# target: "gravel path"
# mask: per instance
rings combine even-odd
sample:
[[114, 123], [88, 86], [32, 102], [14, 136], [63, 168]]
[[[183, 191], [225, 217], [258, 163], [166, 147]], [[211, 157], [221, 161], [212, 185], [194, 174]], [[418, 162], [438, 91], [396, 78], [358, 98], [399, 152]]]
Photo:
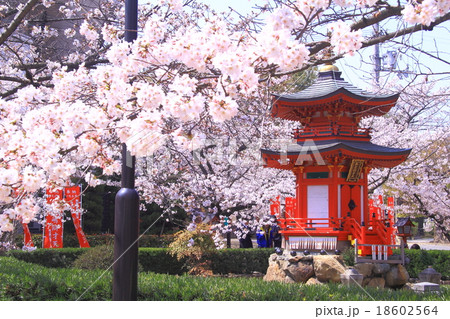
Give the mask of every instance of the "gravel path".
[[409, 248], [412, 244], [417, 244], [419, 245], [421, 249], [430, 250], [450, 250], [450, 244], [448, 243], [434, 243], [432, 238], [418, 238], [420, 239], [416, 239], [408, 240], [408, 244]]

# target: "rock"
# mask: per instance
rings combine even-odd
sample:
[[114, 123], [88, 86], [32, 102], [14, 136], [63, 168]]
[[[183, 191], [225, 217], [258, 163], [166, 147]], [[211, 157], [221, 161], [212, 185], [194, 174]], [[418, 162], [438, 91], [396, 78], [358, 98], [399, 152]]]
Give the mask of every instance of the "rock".
[[296, 281], [292, 278], [288, 276], [287, 276], [280, 282], [289, 283], [296, 283]]
[[413, 283], [412, 289], [416, 292], [422, 293], [425, 292], [431, 292], [440, 293], [440, 285], [438, 284], [433, 283], [429, 282], [422, 282], [414, 284]]
[[278, 258], [277, 254], [271, 254], [269, 257], [269, 263], [272, 262], [276, 262]]
[[372, 278], [373, 277], [364, 277], [362, 284], [363, 287], [367, 286], [370, 281]]
[[313, 277], [309, 279], [305, 284], [306, 285], [321, 285], [324, 284], [317, 279], [318, 278]]
[[409, 282], [404, 285], [402, 289], [407, 290], [413, 290], [413, 287], [414, 283]]
[[272, 255], [269, 259], [269, 266], [267, 270], [266, 274], [263, 278], [264, 281], [284, 281], [286, 276], [285, 272], [280, 268], [278, 262], [277, 264], [276, 260], [272, 260]]
[[269, 259], [269, 266], [263, 280], [267, 281], [294, 282], [304, 283], [315, 274], [314, 273], [313, 262], [311, 256], [304, 257], [300, 256], [293, 257], [285, 254], [281, 255], [272, 254]]
[[276, 265], [273, 265], [269, 266], [266, 273], [263, 278], [264, 281], [284, 281], [284, 280], [286, 276], [284, 272]]
[[370, 277], [372, 274], [374, 266], [374, 264], [368, 263], [359, 263], [354, 266], [354, 267], [359, 273], [365, 277]]
[[390, 269], [386, 274], [385, 276], [386, 286], [389, 287], [394, 288], [398, 288], [403, 286], [407, 283], [409, 279], [409, 275], [406, 269], [403, 265], [399, 264], [397, 265], [393, 265]]
[[317, 279], [322, 282], [334, 282], [339, 283], [341, 280], [340, 275], [344, 273], [346, 269], [343, 263], [342, 256], [330, 255], [315, 255], [313, 259], [314, 272]]
[[370, 278], [366, 286], [369, 287], [384, 288], [385, 286], [385, 279], [381, 277], [372, 277], [374, 278]]
[[291, 263], [296, 263], [300, 261], [304, 262], [309, 261], [312, 263], [313, 259], [313, 256], [310, 255], [306, 256], [300, 256], [302, 255], [288, 258], [288, 261]]
[[388, 272], [390, 269], [391, 268], [389, 264], [381, 263], [375, 263], [377, 264], [373, 264], [373, 266], [372, 270], [374, 275], [382, 275]]
[[285, 268], [283, 270], [287, 276], [291, 277], [295, 282], [299, 282], [304, 283], [310, 278], [315, 275], [314, 274], [314, 270], [312, 261], [298, 261], [300, 262], [293, 263], [289, 263], [289, 265]]
[[438, 284], [440, 284], [441, 276], [441, 274], [439, 273], [430, 266], [418, 274], [419, 282], [428, 282]]

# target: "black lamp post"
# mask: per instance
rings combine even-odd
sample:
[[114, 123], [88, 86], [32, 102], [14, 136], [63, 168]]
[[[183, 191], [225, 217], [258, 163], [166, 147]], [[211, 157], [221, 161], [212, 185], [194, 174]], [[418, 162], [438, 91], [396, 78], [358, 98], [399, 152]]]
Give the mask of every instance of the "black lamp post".
[[[114, 247], [113, 286], [113, 301], [130, 301], [137, 300], [137, 282], [138, 260], [139, 213], [139, 196], [135, 188], [135, 157], [130, 154], [125, 144], [122, 144], [122, 167], [121, 188], [117, 194], [115, 200], [115, 219], [114, 232], [115, 236]], [[131, 42], [137, 38], [137, 32], [138, 0], [125, 0], [125, 40]]]

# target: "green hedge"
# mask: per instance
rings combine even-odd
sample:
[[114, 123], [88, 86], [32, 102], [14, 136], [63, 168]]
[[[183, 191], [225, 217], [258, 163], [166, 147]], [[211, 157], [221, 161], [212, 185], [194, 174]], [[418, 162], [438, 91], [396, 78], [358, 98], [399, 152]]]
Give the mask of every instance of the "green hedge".
[[[262, 273], [266, 272], [268, 265], [268, 257], [273, 253], [273, 249], [227, 249], [223, 250], [219, 250], [210, 257], [213, 272], [217, 274], [225, 274], [229, 273], [242, 274], [248, 274], [257, 271]], [[76, 259], [90, 248], [63, 248], [61, 249], [40, 249], [30, 252], [26, 252], [17, 250], [8, 252], [8, 255], [24, 261], [42, 265], [43, 266], [55, 268], [64, 268], [71, 267]], [[175, 256], [171, 256], [166, 248], [139, 248], [139, 262], [142, 267], [142, 271], [169, 274], [181, 274], [187, 271], [184, 260], [178, 261]]]
[[9, 257], [0, 257], [0, 300], [30, 300], [41, 301], [50, 300], [54, 301], [59, 300], [77, 300], [81, 295], [83, 300], [111, 300], [112, 276], [111, 271], [104, 274], [104, 270], [89, 271], [78, 269], [47, 268], [39, 265], [35, 265]]
[[164, 274], [179, 275], [187, 271], [184, 261], [179, 261], [173, 256], [168, 253], [168, 249], [164, 248], [139, 248], [139, 262], [144, 272], [151, 272]]
[[[420, 272], [427, 268], [428, 266], [432, 266], [437, 272], [441, 273], [443, 280], [450, 280], [450, 251], [446, 250], [420, 250], [406, 249], [405, 252], [405, 256], [409, 259], [409, 263], [406, 264], [406, 268], [410, 276], [414, 278], [417, 278]], [[400, 254], [400, 250], [395, 250], [393, 254]]]
[[37, 264], [47, 267], [54, 268], [67, 268], [71, 267], [74, 261], [89, 248], [64, 248], [60, 249], [37, 249], [31, 252], [27, 252], [19, 250], [13, 250], [8, 252], [7, 255], [26, 262]]
[[[371, 301], [376, 300], [399, 301], [443, 301], [450, 300], [450, 290], [447, 285], [441, 287], [441, 294], [429, 293], [420, 294], [407, 290], [378, 289], [369, 287], [362, 289], [335, 284], [314, 285], [288, 284], [277, 282], [266, 282], [258, 278], [229, 278], [184, 276], [174, 276], [163, 274], [141, 273], [138, 278], [138, 300], [157, 301], [178, 301], [201, 300], [232, 301], [300, 301], [304, 300], [311, 301]], [[9, 257], [0, 257], [0, 300], [105, 300], [112, 300], [112, 273], [101, 270], [55, 269], [34, 265]]]
[[[156, 235], [143, 235], [139, 240], [139, 247], [167, 247], [174, 239], [174, 235], [164, 235], [160, 236]], [[97, 234], [95, 235], [86, 235], [88, 241], [91, 247], [113, 244], [114, 240], [114, 234]], [[79, 247], [78, 237], [74, 234], [64, 234], [63, 239], [63, 248], [75, 248]], [[32, 234], [32, 239], [35, 246], [41, 248], [42, 246], [42, 234]], [[21, 248], [23, 245], [23, 235], [16, 236], [15, 244]]]
[[[211, 265], [213, 273], [218, 274], [226, 274], [230, 273], [237, 274], [249, 274], [255, 271], [265, 273], [268, 267], [268, 262], [269, 256], [273, 253], [273, 249], [225, 249], [218, 251], [209, 257], [211, 261]], [[167, 249], [161, 248], [141, 248], [139, 251], [139, 263], [141, 264], [143, 271], [167, 274], [181, 274], [187, 271], [184, 260], [179, 261], [168, 253]]]
[[[248, 274], [255, 272], [265, 273], [268, 267], [268, 257], [273, 253], [273, 249], [229, 249], [219, 250], [210, 257], [212, 270], [216, 274]], [[88, 249], [72, 248], [65, 248], [61, 249], [38, 249], [32, 252], [16, 251], [11, 251], [7, 254], [24, 261], [42, 265], [47, 267], [58, 268], [63, 268], [72, 267], [73, 263], [82, 253]], [[442, 279], [446, 280], [450, 280], [450, 251], [436, 250], [405, 250], [405, 254], [410, 261], [406, 266], [407, 270], [411, 277], [417, 278], [419, 273], [430, 265], [437, 271], [442, 274]], [[181, 274], [187, 271], [184, 261], [179, 261], [174, 257], [169, 254], [166, 248], [139, 248], [139, 261], [143, 271], [168, 274]], [[394, 251], [396, 255], [400, 251]]]
[[220, 274], [234, 273], [235, 274], [248, 274], [255, 272], [266, 273], [268, 266], [269, 257], [275, 250], [267, 248], [256, 248], [254, 249], [228, 249], [218, 250], [212, 260], [212, 269], [213, 273]]

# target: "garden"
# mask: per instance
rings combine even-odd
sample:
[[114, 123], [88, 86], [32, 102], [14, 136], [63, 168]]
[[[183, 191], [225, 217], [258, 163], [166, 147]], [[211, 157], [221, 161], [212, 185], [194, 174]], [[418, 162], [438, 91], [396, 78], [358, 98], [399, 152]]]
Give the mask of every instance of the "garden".
[[[138, 300], [155, 301], [187, 301], [192, 300], [241, 301], [263, 300], [280, 301], [371, 301], [375, 300], [386, 301], [450, 301], [450, 285], [441, 285], [441, 293], [419, 293], [406, 289], [381, 289], [368, 287], [357, 289], [337, 283], [310, 285], [293, 283], [267, 282], [261, 278], [267, 269], [269, 256], [274, 253], [272, 249], [229, 249], [219, 250], [209, 256], [211, 273], [207, 275], [190, 275], [186, 260], [179, 260], [168, 252], [168, 248], [139, 248]], [[0, 300], [53, 300], [112, 300], [112, 271], [110, 267], [113, 259], [112, 247], [103, 245], [91, 248], [38, 249], [32, 252], [14, 250], [0, 257]], [[450, 251], [441, 251], [408, 250], [407, 255], [411, 262], [406, 267], [413, 278], [430, 264], [440, 272], [443, 280], [450, 280]], [[351, 256], [343, 259], [351, 262]]]

